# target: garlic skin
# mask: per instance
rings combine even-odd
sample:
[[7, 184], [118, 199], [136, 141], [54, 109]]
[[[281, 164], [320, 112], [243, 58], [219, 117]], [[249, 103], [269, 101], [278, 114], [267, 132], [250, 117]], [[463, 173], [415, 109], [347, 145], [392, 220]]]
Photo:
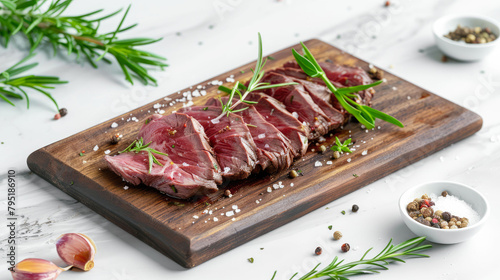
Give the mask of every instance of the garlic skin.
[[61, 272], [66, 270], [70, 268], [70, 267], [64, 269], [59, 267], [53, 263], [49, 261], [43, 259], [33, 258], [28, 258], [16, 264], [12, 272], [12, 276], [14, 280], [52, 280], [56, 279]]
[[76, 267], [85, 271], [91, 270], [94, 266], [94, 256], [96, 251], [96, 247], [94, 243], [90, 238], [83, 234], [77, 233], [68, 233], [60, 236], [56, 242], [56, 248], [59, 255], [61, 259], [69, 265]]

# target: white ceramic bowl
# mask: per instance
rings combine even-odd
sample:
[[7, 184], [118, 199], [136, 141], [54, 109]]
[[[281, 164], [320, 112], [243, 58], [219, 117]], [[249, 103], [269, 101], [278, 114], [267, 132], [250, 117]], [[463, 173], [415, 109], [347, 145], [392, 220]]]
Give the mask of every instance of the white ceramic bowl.
[[[493, 19], [483, 16], [474, 16], [453, 15], [442, 17], [436, 21], [433, 26], [433, 31], [436, 43], [439, 49], [448, 56], [455, 59], [465, 61], [473, 61], [482, 59], [494, 50], [499, 44], [500, 26], [498, 22]], [[479, 27], [484, 28], [489, 27], [491, 30], [497, 37], [494, 41], [482, 44], [469, 44], [462, 42], [454, 41], [443, 36], [455, 30], [458, 24], [467, 27]]]
[[[426, 236], [429, 241], [442, 244], [450, 244], [459, 243], [468, 240], [482, 228], [489, 214], [489, 209], [487, 201], [484, 196], [474, 189], [468, 186], [456, 182], [440, 181], [421, 184], [409, 189], [401, 195], [399, 202], [400, 213], [404, 222], [412, 232], [419, 236]], [[408, 204], [416, 198], [425, 194], [429, 194], [433, 193], [439, 196], [444, 190], [451, 194], [466, 202], [478, 213], [481, 218], [479, 221], [465, 228], [453, 229], [439, 229], [423, 225], [412, 219], [408, 214], [406, 208]], [[446, 209], [441, 209], [445, 211]]]

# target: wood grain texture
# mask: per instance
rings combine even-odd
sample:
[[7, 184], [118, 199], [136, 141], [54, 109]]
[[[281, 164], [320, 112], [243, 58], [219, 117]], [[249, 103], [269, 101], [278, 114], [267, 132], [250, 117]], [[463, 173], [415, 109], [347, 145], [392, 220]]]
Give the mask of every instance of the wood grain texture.
[[[326, 161], [330, 161], [331, 153], [320, 154], [311, 150], [317, 148], [313, 142], [305, 156], [294, 163], [292, 168], [301, 169], [304, 175], [293, 179], [288, 179], [288, 170], [272, 175], [259, 174], [245, 180], [224, 183], [219, 191], [211, 196], [189, 201], [181, 201], [170, 198], [149, 187], [141, 186], [124, 189], [125, 183], [107, 167], [104, 158], [104, 151], [108, 149], [114, 154], [123, 149], [135, 138], [143, 122], [154, 110], [154, 104], [167, 104], [162, 108], [167, 114], [182, 107], [182, 103], [169, 106], [170, 101], [161, 99], [33, 152], [27, 160], [31, 170], [130, 233], [185, 267], [193, 267], [308, 213], [326, 204], [427, 156], [477, 132], [482, 127], [482, 119], [476, 114], [391, 74], [386, 73], [387, 82], [377, 87], [372, 107], [395, 116], [405, 124], [404, 129], [382, 122], [376, 122], [381, 127], [367, 132], [357, 123], [349, 123], [343, 130], [335, 131], [322, 144], [332, 146], [334, 135], [344, 140], [350, 137], [360, 145], [352, 155], [344, 155], [327, 166]], [[330, 59], [339, 64], [356, 65], [368, 70], [368, 64], [320, 40], [310, 40], [305, 43], [319, 60]], [[234, 79], [244, 81], [251, 77], [250, 69], [254, 66], [253, 62], [199, 84], [206, 87], [207, 95], [193, 98], [194, 105], [201, 105], [210, 97], [217, 95], [217, 86], [208, 83], [214, 80], [225, 81], [230, 75], [234, 75]], [[266, 70], [281, 66], [284, 62], [292, 60], [291, 47], [271, 55], [276, 59], [267, 61]], [[123, 140], [114, 146], [110, 142], [110, 137], [116, 133], [124, 134]], [[197, 85], [168, 96], [173, 100], [181, 98], [184, 92], [195, 90]], [[241, 211], [230, 217], [220, 214], [233, 210], [232, 205], [237, 205]], [[270, 192], [266, 190], [281, 181], [284, 187]], [[229, 199], [223, 195], [225, 189], [230, 189], [234, 195]], [[132, 116], [136, 117], [140, 122], [126, 121]], [[322, 162], [323, 167], [313, 167], [316, 161]], [[120, 124], [117, 128], [110, 128], [113, 122]], [[86, 150], [85, 156], [79, 156], [80, 150]], [[100, 146], [98, 152], [91, 149], [96, 145]], [[212, 214], [203, 214], [204, 210], [212, 210]]]

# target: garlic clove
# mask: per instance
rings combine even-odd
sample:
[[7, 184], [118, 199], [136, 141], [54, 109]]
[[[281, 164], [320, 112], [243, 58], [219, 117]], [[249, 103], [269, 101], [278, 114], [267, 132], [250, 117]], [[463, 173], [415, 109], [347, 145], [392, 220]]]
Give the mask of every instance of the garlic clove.
[[56, 242], [57, 251], [62, 260], [68, 264], [83, 270], [88, 271], [94, 267], [94, 256], [96, 251], [96, 247], [94, 242], [90, 238], [85, 235], [78, 233], [69, 233], [60, 236]]
[[52, 280], [56, 279], [61, 272], [69, 269], [70, 267], [65, 268], [61, 268], [49, 261], [43, 259], [33, 258], [28, 258], [16, 264], [12, 272], [12, 276], [14, 280]]

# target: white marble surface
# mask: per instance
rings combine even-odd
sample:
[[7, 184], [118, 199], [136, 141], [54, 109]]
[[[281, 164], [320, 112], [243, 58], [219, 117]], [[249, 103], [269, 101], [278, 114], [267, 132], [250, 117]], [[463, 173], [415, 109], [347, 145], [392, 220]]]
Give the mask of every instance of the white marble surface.
[[[287, 279], [295, 272], [304, 273], [318, 262], [328, 263], [336, 254], [350, 261], [359, 257], [370, 246], [379, 251], [391, 237], [398, 242], [414, 237], [399, 218], [397, 200], [402, 192], [413, 185], [432, 180], [452, 180], [472, 185], [488, 197], [492, 209], [490, 218], [482, 231], [470, 241], [455, 245], [437, 245], [429, 251], [430, 259], [413, 259], [404, 264], [396, 264], [380, 274], [358, 277], [369, 279], [493, 279], [499, 276], [492, 257], [498, 246], [498, 233], [500, 229], [500, 211], [496, 202], [500, 195], [497, 175], [500, 171], [500, 126], [498, 106], [500, 102], [500, 49], [496, 51], [485, 60], [473, 63], [441, 62], [441, 54], [433, 42], [430, 24], [444, 14], [477, 13], [500, 19], [500, 4], [496, 1], [402, 0], [390, 9], [382, 7], [385, 1], [275, 0], [244, 1], [240, 0], [190, 1], [174, 1], [144, 0], [134, 1], [127, 23], [140, 23], [128, 36], [164, 37], [163, 41], [147, 48], [167, 57], [171, 66], [164, 71], [153, 73], [159, 82], [159, 87], [130, 86], [124, 81], [115, 64], [95, 70], [85, 63], [82, 67], [63, 55], [52, 59], [50, 52], [40, 49], [36, 60], [42, 64], [33, 71], [39, 74], [56, 74], [71, 82], [54, 90], [54, 96], [62, 107], [68, 107], [69, 115], [57, 121], [50, 120], [54, 114], [51, 104], [42, 97], [32, 96], [32, 108], [28, 111], [22, 101], [14, 108], [0, 102], [0, 173], [1, 253], [0, 279], [10, 279], [6, 269], [6, 176], [9, 169], [16, 170], [18, 182], [18, 261], [31, 256], [57, 260], [54, 241], [61, 233], [82, 232], [94, 238], [98, 248], [95, 268], [88, 273], [65, 272], [57, 279], [270, 279], [274, 271], [278, 270], [277, 279]], [[470, 137], [393, 174], [331, 203], [301, 218], [192, 269], [183, 268], [30, 172], [25, 160], [32, 151], [171, 93], [256, 59], [256, 33], [261, 31], [266, 54], [310, 38], [319, 38], [346, 50], [374, 64], [480, 114], [484, 121], [482, 130]], [[101, 7], [109, 11], [127, 5], [129, 1], [76, 0], [67, 13], [84, 13]], [[0, 69], [17, 61], [27, 53], [12, 46], [8, 49], [0, 49]], [[344, 232], [343, 242], [349, 242], [354, 249], [345, 255], [340, 252], [340, 243], [332, 240], [328, 225]], [[342, 215], [340, 211], [349, 209], [353, 203], [360, 205], [359, 213]], [[324, 248], [321, 256], [312, 255], [317, 245]], [[103, 25], [104, 30], [114, 28], [116, 20]], [[256, 261], [252, 264], [246, 260], [251, 257]]]

